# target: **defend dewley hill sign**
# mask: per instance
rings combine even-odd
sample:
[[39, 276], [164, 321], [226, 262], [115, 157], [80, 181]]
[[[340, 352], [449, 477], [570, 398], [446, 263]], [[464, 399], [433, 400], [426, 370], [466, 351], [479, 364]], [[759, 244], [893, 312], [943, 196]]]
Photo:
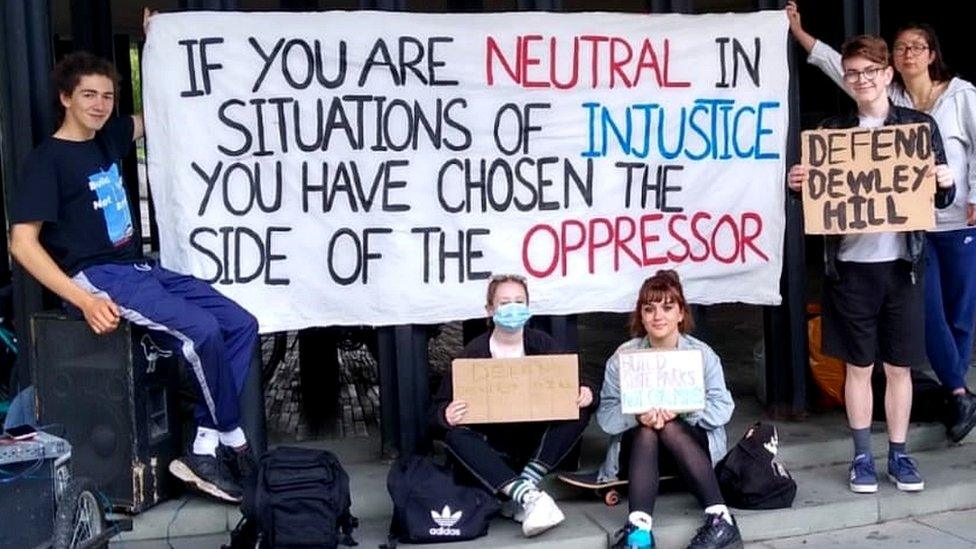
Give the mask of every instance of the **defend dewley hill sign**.
[[619, 369], [622, 412], [626, 414], [638, 414], [656, 408], [677, 412], [701, 411], [705, 405], [705, 392], [702, 353], [697, 350], [674, 350], [670, 351], [640, 350], [620, 353]]
[[201, 277], [256, 315], [264, 332], [327, 325], [435, 323], [484, 315], [480, 297], [491, 273], [527, 274], [535, 312], [545, 314], [630, 310], [639, 283], [659, 268], [677, 268], [691, 302], [778, 305], [784, 226], [784, 156], [788, 115], [787, 20], [780, 11], [694, 16], [593, 13], [428, 14], [375, 12], [267, 13], [196, 12], [158, 15], [151, 20], [143, 60], [149, 175], [158, 216], [162, 265]]
[[452, 380], [455, 399], [467, 401], [468, 409], [464, 424], [497, 423], [578, 419], [580, 413], [576, 402], [579, 390], [577, 355], [536, 355], [522, 358], [502, 359], [455, 359], [452, 363]]
[[931, 130], [927, 124], [908, 124], [869, 129], [863, 128], [805, 131], [801, 135], [802, 162], [809, 167], [809, 175], [802, 189], [805, 230], [806, 234], [840, 234], [924, 230], [935, 227], [934, 204], [935, 180]]

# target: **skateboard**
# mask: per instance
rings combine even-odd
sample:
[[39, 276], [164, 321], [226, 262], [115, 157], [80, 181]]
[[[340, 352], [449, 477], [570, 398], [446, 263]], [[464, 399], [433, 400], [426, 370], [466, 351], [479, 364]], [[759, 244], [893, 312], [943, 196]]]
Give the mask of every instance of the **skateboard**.
[[567, 473], [558, 475], [559, 479], [566, 484], [577, 487], [592, 490], [599, 499], [602, 499], [605, 504], [610, 507], [616, 506], [620, 500], [620, 488], [628, 484], [627, 480], [618, 479], [603, 481], [598, 481], [597, 476], [597, 472], [590, 472], [588, 473]]

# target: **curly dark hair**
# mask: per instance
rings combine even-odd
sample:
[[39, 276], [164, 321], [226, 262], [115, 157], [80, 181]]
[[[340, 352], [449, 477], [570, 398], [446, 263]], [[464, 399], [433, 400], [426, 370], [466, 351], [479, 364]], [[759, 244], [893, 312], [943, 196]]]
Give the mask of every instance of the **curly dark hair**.
[[63, 122], [64, 108], [60, 101], [60, 94], [71, 96], [83, 76], [94, 75], [100, 75], [109, 78], [113, 83], [113, 87], [118, 91], [120, 76], [114, 65], [109, 61], [85, 51], [78, 51], [65, 56], [56, 64], [52, 72], [52, 81], [56, 92], [55, 103], [59, 118], [59, 122]]

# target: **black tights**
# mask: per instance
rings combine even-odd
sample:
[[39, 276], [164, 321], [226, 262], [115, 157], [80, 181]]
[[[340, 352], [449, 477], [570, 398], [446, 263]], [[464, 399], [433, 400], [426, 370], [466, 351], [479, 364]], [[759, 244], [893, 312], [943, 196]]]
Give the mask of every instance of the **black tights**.
[[630, 437], [630, 448], [628, 464], [629, 482], [629, 508], [631, 512], [640, 511], [652, 514], [658, 492], [660, 479], [659, 464], [660, 445], [670, 452], [681, 474], [690, 489], [703, 507], [724, 503], [707, 450], [697, 438], [705, 434], [691, 431], [696, 428], [679, 419], [668, 422], [660, 431], [639, 425], [626, 435]]

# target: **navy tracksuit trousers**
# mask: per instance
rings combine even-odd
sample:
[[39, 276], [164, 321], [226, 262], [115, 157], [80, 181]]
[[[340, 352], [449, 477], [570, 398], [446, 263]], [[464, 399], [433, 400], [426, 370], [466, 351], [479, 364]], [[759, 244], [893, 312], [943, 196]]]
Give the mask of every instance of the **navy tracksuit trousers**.
[[195, 414], [198, 425], [227, 432], [240, 426], [239, 396], [258, 341], [257, 321], [251, 314], [201, 280], [164, 269], [153, 263], [105, 264], [88, 267], [73, 277], [74, 281], [90, 292], [109, 298], [119, 306], [122, 317], [130, 322], [167, 333], [182, 342], [181, 349], [200, 388], [201, 398]]
[[930, 232], [926, 234], [925, 319], [926, 351], [931, 365], [945, 389], [950, 390], [966, 387], [965, 377], [970, 365], [976, 319], [976, 227], [943, 232]]

